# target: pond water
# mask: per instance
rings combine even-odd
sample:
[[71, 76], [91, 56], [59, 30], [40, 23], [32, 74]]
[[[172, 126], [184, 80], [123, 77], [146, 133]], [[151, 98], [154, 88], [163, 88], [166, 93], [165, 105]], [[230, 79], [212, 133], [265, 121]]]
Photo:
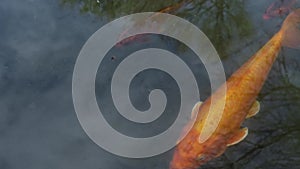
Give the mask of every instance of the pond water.
[[[51, 169], [55, 168], [74, 169], [167, 169], [173, 153], [173, 149], [164, 153], [153, 157], [137, 159], [125, 158], [107, 152], [94, 143], [83, 130], [78, 120], [74, 109], [72, 97], [72, 78], [75, 62], [82, 47], [92, 34], [107, 23], [119, 17], [132, 13], [163, 10], [185, 19], [199, 27], [208, 37], [214, 45], [219, 54], [223, 64], [227, 78], [268, 41], [279, 29], [287, 13], [279, 13], [268, 17], [264, 17], [266, 10], [276, 1], [270, 0], [253, 1], [249, 0], [190, 0], [185, 2], [173, 0], [158, 1], [142, 0], [54, 0], [50, 1], [46, 0], [1, 0], [0, 5], [0, 92], [0, 169], [9, 169], [25, 168], [36, 169]], [[295, 49], [282, 48], [278, 58], [273, 67], [263, 88], [258, 97], [261, 105], [260, 112], [254, 117], [246, 121], [243, 125], [249, 127], [249, 134], [246, 139], [239, 144], [231, 147], [220, 157], [202, 166], [201, 168], [244, 169], [297, 169], [300, 165], [300, 51]], [[160, 133], [169, 127], [176, 117], [179, 105], [178, 98], [180, 94], [174, 80], [166, 74], [153, 70], [137, 77], [130, 87], [130, 96], [134, 105], [140, 110], [147, 110], [150, 106], [147, 99], [149, 92], [154, 89], [160, 89], [165, 90], [168, 101], [165, 113], [157, 120], [148, 124], [140, 124], [131, 122], [122, 117], [115, 109], [109, 98], [110, 86], [109, 80], [114, 66], [121, 62], [124, 57], [134, 51], [151, 47], [166, 49], [186, 58], [197, 79], [199, 86], [200, 100], [205, 100], [211, 93], [206, 70], [200, 60], [195, 59], [194, 54], [186, 46], [171, 38], [152, 34], [114, 47], [107, 55], [105, 62], [106, 68], [97, 74], [96, 85], [96, 94], [99, 106], [106, 107], [104, 115], [107, 121], [119, 132], [136, 137], [146, 137]], [[300, 6], [300, 1], [295, 1], [290, 10]]]

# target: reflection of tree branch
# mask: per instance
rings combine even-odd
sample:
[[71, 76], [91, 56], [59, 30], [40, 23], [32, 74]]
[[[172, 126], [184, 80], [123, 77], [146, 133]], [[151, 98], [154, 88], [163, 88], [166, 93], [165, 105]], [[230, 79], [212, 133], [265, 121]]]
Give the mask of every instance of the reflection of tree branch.
[[283, 91], [281, 90], [291, 89], [293, 87], [290, 83], [290, 85], [281, 86], [277, 86], [271, 89], [270, 91], [266, 92], [263, 93], [258, 96], [260, 97], [258, 98], [263, 99], [268, 96], [274, 93], [274, 92]]
[[[129, 0], [125, 1], [117, 0], [112, 1], [110, 0], [103, 0], [99, 3], [95, 0], [61, 0], [65, 5], [66, 3], [73, 4], [79, 4], [82, 12], [89, 12], [101, 17], [107, 18], [109, 19], [132, 13], [152, 11], [155, 11], [167, 13], [172, 13], [180, 16], [185, 14], [185, 18], [200, 24], [201, 29], [207, 34], [221, 56], [222, 57], [228, 56], [227, 50], [229, 49], [230, 41], [233, 36], [237, 35], [239, 40], [247, 36], [251, 33], [251, 25], [249, 20], [246, 15], [244, 8], [240, 0], [182, 0], [176, 1], [172, 0], [156, 1], [155, 2], [148, 0]], [[188, 9], [180, 10], [185, 4], [190, 4]]]
[[[200, 1], [193, 1], [193, 11], [195, 12], [190, 12], [191, 16], [191, 20], [198, 23], [201, 28], [211, 40], [214, 45], [219, 53], [223, 58], [228, 56], [228, 50], [233, 37], [238, 36], [240, 40], [245, 37], [251, 34], [252, 27], [249, 21], [243, 8], [242, 2], [237, 0], [208, 0], [204, 1], [202, 0]], [[200, 17], [195, 17], [195, 13]]]
[[285, 103], [287, 104], [273, 105], [272, 107], [264, 109], [264, 112], [272, 112], [272, 110], [280, 108], [285, 107], [291, 106], [290, 103]]
[[[290, 82], [288, 72], [285, 55], [282, 55], [282, 57], [279, 57], [264, 87], [264, 89], [259, 96], [259, 99], [262, 99], [266, 101], [272, 101], [285, 100], [285, 102], [295, 101], [299, 100], [300, 92], [300, 88], [294, 85]], [[274, 81], [278, 81], [275, 84]], [[280, 85], [277, 83], [281, 83]]]
[[[262, 149], [264, 149], [269, 146], [273, 145], [274, 143], [278, 142], [286, 136], [293, 133], [294, 132], [300, 132], [296, 129], [291, 129], [293, 130], [290, 130], [284, 133], [279, 134], [281, 135], [273, 136], [270, 140], [266, 142], [267, 141], [263, 140], [259, 143], [252, 143], [252, 145], [255, 145], [253, 149], [249, 151], [242, 156], [235, 161], [238, 162], [246, 158], [251, 155], [256, 155], [260, 153]], [[271, 131], [273, 132], [272, 134], [278, 131], [276, 130]]]

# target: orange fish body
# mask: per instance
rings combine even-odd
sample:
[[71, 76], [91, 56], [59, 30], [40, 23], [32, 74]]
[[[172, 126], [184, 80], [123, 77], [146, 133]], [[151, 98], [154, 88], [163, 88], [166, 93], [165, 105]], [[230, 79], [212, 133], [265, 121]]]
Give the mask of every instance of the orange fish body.
[[[227, 147], [238, 143], [244, 139], [248, 133], [248, 128], [241, 128], [242, 122], [247, 118], [255, 115], [259, 109], [259, 104], [256, 100], [256, 98], [261, 89], [278, 54], [282, 45], [296, 48], [300, 48], [299, 44], [300, 40], [300, 29], [299, 25], [300, 17], [300, 8], [290, 14], [284, 23], [281, 30], [276, 34], [253, 56], [226, 81], [213, 95], [217, 101], [214, 105], [210, 105], [211, 99], [210, 97], [203, 103], [196, 104], [191, 114], [197, 114], [196, 120], [188, 134], [184, 138], [176, 147], [173, 158], [170, 165], [170, 169], [195, 169], [212, 159], [217, 157], [224, 153]], [[210, 116], [210, 113], [222, 115], [218, 124], [214, 129], [213, 123], [209, 122], [214, 120], [214, 115]], [[219, 108], [221, 103], [225, 101], [224, 109]], [[291, 37], [291, 30], [298, 34]], [[226, 93], [221, 91], [226, 87]]]

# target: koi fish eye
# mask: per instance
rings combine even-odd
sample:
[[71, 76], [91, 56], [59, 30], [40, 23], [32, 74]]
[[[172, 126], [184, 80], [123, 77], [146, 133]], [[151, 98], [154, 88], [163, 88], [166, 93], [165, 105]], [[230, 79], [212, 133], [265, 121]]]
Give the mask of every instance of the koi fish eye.
[[202, 161], [206, 159], [207, 159], [208, 156], [205, 154], [199, 154], [196, 159], [198, 161]]

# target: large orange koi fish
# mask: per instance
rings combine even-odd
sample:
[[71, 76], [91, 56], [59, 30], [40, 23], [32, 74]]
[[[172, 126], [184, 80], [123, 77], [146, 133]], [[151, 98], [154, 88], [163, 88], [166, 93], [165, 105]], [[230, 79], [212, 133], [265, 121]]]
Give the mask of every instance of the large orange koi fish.
[[[276, 58], [280, 50], [281, 46], [285, 46], [300, 49], [300, 9], [297, 9], [288, 15], [283, 24], [279, 32], [274, 35], [262, 48], [241, 67], [228, 79], [226, 83], [221, 86], [213, 95], [217, 100], [216, 104], [211, 105], [211, 97], [202, 103], [197, 103], [192, 110], [192, 115], [195, 119], [195, 123], [189, 125], [192, 125], [191, 129], [181, 142], [176, 147], [173, 158], [170, 164], [170, 169], [195, 169], [212, 159], [217, 157], [224, 153], [227, 147], [238, 143], [244, 139], [248, 133], [248, 128], [241, 128], [241, 124], [245, 119], [255, 115], [259, 110], [260, 105], [256, 98], [261, 89]], [[213, 124], [208, 121], [214, 121], [214, 115], [210, 114], [219, 114], [222, 116], [217, 126], [210, 126]], [[218, 100], [225, 102], [224, 109], [220, 110]], [[226, 93], [220, 91], [226, 87], [227, 89]], [[210, 130], [214, 127], [213, 131]], [[215, 111], [209, 111], [210, 109]]]

